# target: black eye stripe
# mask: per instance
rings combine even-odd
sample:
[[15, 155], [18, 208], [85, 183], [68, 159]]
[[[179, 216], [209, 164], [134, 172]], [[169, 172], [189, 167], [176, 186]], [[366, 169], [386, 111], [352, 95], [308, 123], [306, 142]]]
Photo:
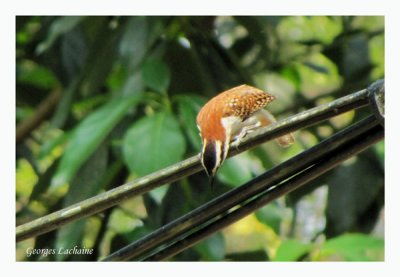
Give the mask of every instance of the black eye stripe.
[[215, 142], [211, 141], [207, 143], [202, 154], [202, 158], [203, 164], [205, 168], [208, 175], [211, 176], [212, 176], [213, 169], [216, 167], [217, 158], [216, 157]]

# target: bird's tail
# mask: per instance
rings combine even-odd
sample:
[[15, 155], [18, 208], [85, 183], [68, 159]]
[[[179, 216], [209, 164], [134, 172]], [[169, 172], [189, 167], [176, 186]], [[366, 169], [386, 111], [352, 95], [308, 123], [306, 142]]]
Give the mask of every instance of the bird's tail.
[[[276, 122], [276, 120], [274, 116], [268, 111], [264, 109], [257, 113], [258, 118], [259, 122], [260, 120], [261, 126], [267, 126]], [[294, 139], [293, 134], [289, 133], [275, 139], [278, 144], [282, 147], [287, 147], [293, 144], [295, 140]]]

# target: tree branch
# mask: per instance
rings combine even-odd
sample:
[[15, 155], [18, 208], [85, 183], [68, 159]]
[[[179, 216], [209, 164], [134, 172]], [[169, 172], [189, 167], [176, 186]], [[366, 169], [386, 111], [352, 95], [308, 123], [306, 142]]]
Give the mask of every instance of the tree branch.
[[49, 117], [54, 110], [61, 97], [61, 93], [59, 88], [57, 88], [44, 100], [40, 104], [37, 109], [35, 114], [31, 117], [28, 118], [19, 124], [16, 128], [16, 141], [17, 145], [20, 142], [35, 129], [39, 126], [42, 121]]

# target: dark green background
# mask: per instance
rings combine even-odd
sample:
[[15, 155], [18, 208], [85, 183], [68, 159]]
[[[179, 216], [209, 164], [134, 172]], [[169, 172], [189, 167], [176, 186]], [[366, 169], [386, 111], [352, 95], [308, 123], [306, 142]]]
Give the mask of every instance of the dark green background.
[[[243, 83], [258, 87], [276, 96], [277, 100], [267, 108], [280, 119], [362, 89], [374, 81], [384, 77], [384, 17], [283, 16], [279, 17], [114, 17], [16, 17], [16, 128], [39, 113], [39, 106], [50, 95], [59, 95], [57, 102], [31, 132], [25, 133], [17, 142], [16, 187], [16, 220], [19, 225], [107, 190], [198, 153], [201, 143], [195, 123], [196, 114], [203, 104], [216, 93]], [[263, 208], [253, 215], [173, 258], [177, 260], [383, 260], [384, 146], [382, 142], [305, 187]], [[271, 142], [226, 161], [218, 174], [214, 196], [208, 186], [208, 180], [203, 172], [156, 190], [142, 197], [129, 200], [103, 213], [67, 225], [58, 230], [17, 244], [17, 260], [97, 260], [200, 205], [212, 197], [246, 181], [370, 113], [367, 108], [356, 112], [350, 112], [319, 125], [295, 132], [296, 144], [287, 149], [281, 149]], [[58, 255], [25, 257], [26, 248], [67, 248], [76, 246], [95, 249], [95, 254], [90, 256]]]

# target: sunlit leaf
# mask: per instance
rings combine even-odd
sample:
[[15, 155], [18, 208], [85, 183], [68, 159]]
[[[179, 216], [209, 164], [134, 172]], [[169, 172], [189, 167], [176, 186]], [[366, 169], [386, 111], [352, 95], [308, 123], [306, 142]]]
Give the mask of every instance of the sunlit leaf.
[[380, 238], [375, 237], [363, 234], [346, 234], [329, 240], [322, 246], [320, 254], [322, 259], [326, 259], [333, 255], [336, 260], [338, 256], [345, 260], [352, 261], [362, 261], [381, 260], [383, 259], [384, 245], [384, 240]]
[[384, 29], [385, 21], [383, 16], [361, 16], [359, 17], [354, 17], [352, 21], [351, 20], [351, 25], [356, 29], [362, 29], [366, 31], [374, 32], [381, 31]]
[[134, 123], [131, 128], [127, 131], [123, 141], [123, 155], [126, 163], [131, 171], [141, 176], [145, 175], [177, 162], [181, 160], [186, 149], [186, 142], [178, 123], [174, 116], [168, 112], [160, 112], [151, 116], [145, 117]]
[[296, 68], [302, 80], [301, 84], [301, 88], [305, 96], [312, 98], [322, 94], [323, 93], [327, 93], [339, 87], [342, 81], [336, 64], [331, 61], [328, 57], [321, 53], [316, 52], [309, 55], [300, 63], [296, 63]]
[[273, 260], [276, 261], [296, 261], [308, 252], [309, 252], [313, 245], [309, 244], [301, 243], [300, 241], [294, 240], [284, 240], [280, 245]]
[[285, 78], [289, 80], [295, 86], [296, 90], [299, 90], [300, 88], [301, 82], [301, 78], [297, 70], [294, 66], [286, 66], [280, 71], [280, 75]]
[[374, 37], [369, 41], [369, 45], [370, 57], [371, 61], [374, 65], [374, 69], [371, 73], [371, 77], [373, 80], [384, 77], [385, 69], [384, 49], [384, 38], [383, 33], [382, 35]]
[[354, 119], [355, 113], [354, 109], [353, 111], [348, 112], [334, 117], [330, 119], [330, 121], [335, 128], [340, 129], [345, 127], [351, 124]]
[[112, 230], [116, 232], [117, 233], [125, 233], [133, 231], [134, 228], [138, 226], [142, 225], [141, 221], [136, 218], [133, 217], [126, 213], [121, 209], [115, 209], [112, 213], [108, 224]]
[[28, 198], [30, 195], [38, 179], [38, 177], [33, 169], [31, 164], [25, 159], [20, 159], [17, 161], [16, 176], [16, 192], [17, 196], [22, 196]]
[[335, 38], [342, 30], [342, 25], [339, 17], [317, 16], [308, 17], [302, 16], [293, 16], [291, 17], [286, 17], [282, 20], [278, 26], [278, 31], [281, 38], [286, 40], [299, 42], [308, 45], [313, 41], [313, 44], [320, 43], [328, 44], [332, 42]]
[[116, 99], [99, 108], [83, 120], [76, 128], [71, 136], [67, 146], [61, 159], [59, 167], [52, 180], [51, 187], [57, 187], [62, 184], [70, 182], [80, 167], [99, 145], [126, 113], [126, 111], [138, 102], [141, 96], [130, 96]]

